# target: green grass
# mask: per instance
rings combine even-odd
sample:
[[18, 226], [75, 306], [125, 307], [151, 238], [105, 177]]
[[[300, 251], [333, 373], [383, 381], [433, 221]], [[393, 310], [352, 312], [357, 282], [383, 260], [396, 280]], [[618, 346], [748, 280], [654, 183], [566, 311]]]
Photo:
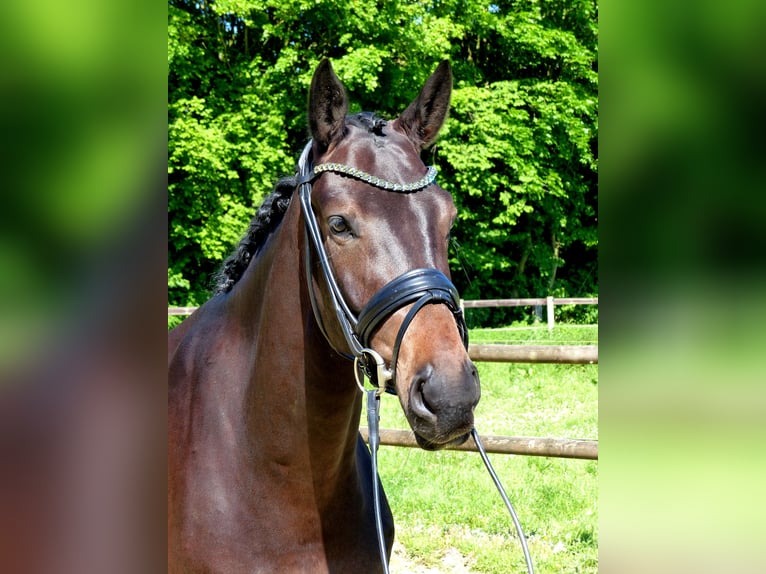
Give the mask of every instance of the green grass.
[[[395, 518], [398, 541], [403, 545], [407, 558], [437, 570], [447, 550], [458, 550], [473, 573], [500, 574], [525, 571], [525, 562], [513, 524], [478, 454], [452, 451], [426, 452], [419, 449], [381, 446], [379, 457], [379, 471]], [[536, 572], [597, 573], [597, 489], [598, 461], [494, 454], [489, 456], [516, 510], [528, 539], [528, 544]], [[476, 427], [481, 434], [598, 439], [598, 382], [597, 365], [563, 365], [478, 363], [483, 395], [476, 411]], [[572, 327], [561, 325], [548, 334], [547, 328], [471, 330], [472, 343], [580, 344], [597, 343], [597, 327]], [[382, 400], [381, 428], [409, 428], [396, 398], [386, 395]]]

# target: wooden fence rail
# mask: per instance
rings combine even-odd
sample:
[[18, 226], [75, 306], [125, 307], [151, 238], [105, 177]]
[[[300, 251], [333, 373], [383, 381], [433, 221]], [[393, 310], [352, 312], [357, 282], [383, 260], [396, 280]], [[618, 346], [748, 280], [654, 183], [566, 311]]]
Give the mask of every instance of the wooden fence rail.
[[190, 315], [199, 307], [168, 307], [168, 315], [177, 316], [185, 316]]
[[470, 344], [468, 350], [469, 356], [472, 360], [482, 362], [542, 363], [575, 364], [598, 364], [598, 345], [523, 345], [501, 344]]
[[505, 307], [522, 306], [547, 305], [550, 298], [553, 305], [576, 304], [598, 304], [598, 298], [556, 298], [550, 297], [548, 298], [528, 298], [506, 299], [472, 300], [466, 300], [462, 301], [462, 307], [467, 308]]
[[[486, 435], [481, 435], [481, 442], [488, 453], [507, 454], [597, 460], [598, 456], [598, 441], [588, 440], [529, 437], [517, 437]], [[419, 447], [412, 431], [389, 429], [380, 429], [380, 444], [401, 447]], [[447, 447], [447, 450], [472, 451], [478, 452], [474, 439], [470, 437], [463, 445]], [[365, 441], [368, 442], [368, 427], [360, 427], [360, 433]]]
[[555, 323], [555, 316], [554, 309], [555, 305], [579, 304], [598, 305], [598, 298], [555, 298], [550, 296], [545, 298], [527, 298], [505, 299], [475, 300], [471, 300], [467, 301], [461, 300], [461, 305], [462, 309], [475, 308], [502, 307], [529, 306], [541, 306], [545, 305], [547, 310], [547, 323], [549, 332], [553, 330]]

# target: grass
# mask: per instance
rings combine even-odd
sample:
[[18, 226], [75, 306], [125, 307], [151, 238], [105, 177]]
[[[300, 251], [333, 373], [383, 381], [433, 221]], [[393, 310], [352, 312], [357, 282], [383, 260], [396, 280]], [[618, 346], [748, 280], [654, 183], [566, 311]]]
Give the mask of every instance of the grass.
[[[443, 555], [458, 550], [471, 573], [500, 574], [525, 571], [525, 562], [513, 524], [478, 454], [450, 451], [426, 452], [419, 449], [382, 446], [379, 455], [379, 470], [395, 519], [398, 539], [409, 559], [439, 571]], [[597, 559], [597, 461], [494, 454], [489, 455], [525, 530], [536, 572], [596, 573]], [[550, 365], [478, 363], [483, 395], [476, 412], [476, 426], [481, 434], [597, 439], [598, 384], [597, 365]], [[549, 334], [546, 328], [518, 328], [471, 330], [472, 343], [585, 344], [597, 342], [597, 326], [573, 327], [562, 325]], [[409, 428], [396, 398], [386, 395], [382, 400], [381, 428]]]

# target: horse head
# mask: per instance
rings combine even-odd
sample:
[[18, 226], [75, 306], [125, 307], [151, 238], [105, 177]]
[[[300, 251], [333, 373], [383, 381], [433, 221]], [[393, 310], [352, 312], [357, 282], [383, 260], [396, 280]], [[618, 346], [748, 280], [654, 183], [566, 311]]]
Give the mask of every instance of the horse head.
[[[419, 96], [395, 119], [388, 122], [368, 112], [348, 115], [348, 101], [344, 87], [326, 59], [319, 65], [313, 77], [309, 98], [309, 125], [312, 138], [311, 153], [316, 172], [311, 175], [310, 209], [316, 220], [321, 243], [345, 307], [354, 315], [368, 315], [370, 300], [377, 300], [377, 307], [386, 307], [386, 298], [396, 298], [400, 288], [421, 292], [455, 293], [448, 296], [413, 302], [378, 313], [375, 321], [367, 321], [364, 342], [389, 364], [394, 376], [392, 385], [420, 446], [430, 450], [464, 442], [473, 428], [474, 410], [481, 394], [477, 372], [466, 351], [467, 337], [461, 312], [456, 307], [456, 292], [449, 281], [448, 254], [449, 233], [457, 213], [451, 195], [434, 182], [434, 172], [426, 167], [419, 154], [434, 141], [447, 116], [453, 76], [448, 62], [442, 62], [426, 82]], [[315, 263], [310, 271], [316, 315], [332, 348], [351, 353], [340, 322], [333, 317], [331, 289]], [[422, 290], [411, 286], [421, 279], [426, 282]]]

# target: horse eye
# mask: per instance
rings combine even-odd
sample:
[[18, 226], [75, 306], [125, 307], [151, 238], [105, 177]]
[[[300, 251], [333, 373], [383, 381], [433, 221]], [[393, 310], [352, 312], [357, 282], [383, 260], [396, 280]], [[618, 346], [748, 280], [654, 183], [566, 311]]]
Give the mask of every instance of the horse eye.
[[339, 216], [331, 216], [328, 221], [329, 227], [331, 232], [337, 235], [349, 233], [351, 231], [350, 227], [347, 222], [343, 217]]

